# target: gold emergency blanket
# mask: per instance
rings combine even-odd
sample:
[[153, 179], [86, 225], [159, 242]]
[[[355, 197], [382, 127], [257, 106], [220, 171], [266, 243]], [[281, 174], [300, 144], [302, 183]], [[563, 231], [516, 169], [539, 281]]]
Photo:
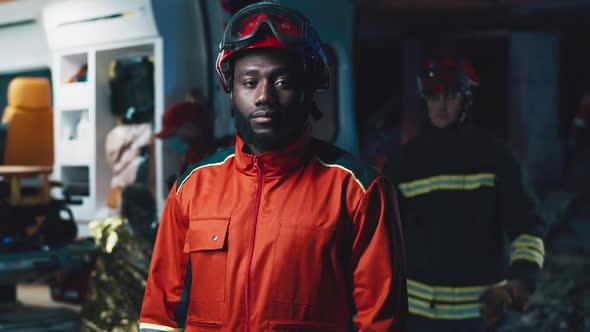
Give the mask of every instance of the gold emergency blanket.
[[90, 232], [99, 248], [94, 269], [91, 275], [87, 296], [82, 309], [80, 332], [106, 332], [138, 332], [138, 321], [147, 278], [152, 248], [151, 244], [134, 234], [126, 219], [115, 217], [99, 221], [94, 221], [89, 224]]

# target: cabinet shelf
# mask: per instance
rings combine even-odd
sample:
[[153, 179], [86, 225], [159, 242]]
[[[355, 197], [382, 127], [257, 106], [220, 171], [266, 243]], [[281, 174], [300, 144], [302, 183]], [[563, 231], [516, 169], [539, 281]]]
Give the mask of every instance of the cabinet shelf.
[[92, 150], [91, 144], [89, 140], [62, 140], [58, 145], [58, 156], [60, 164], [70, 166], [84, 165], [88, 165], [93, 162], [92, 155]]
[[[61, 70], [59, 72], [59, 84], [65, 84], [71, 82], [84, 82], [88, 81], [87, 73], [88, 63], [88, 54], [85, 52], [81, 52], [79, 53], [63, 55], [60, 59], [61, 60], [60, 65]], [[84, 73], [84, 68], [86, 68], [86, 73]]]
[[57, 91], [57, 97], [56, 104], [59, 110], [71, 110], [76, 109], [87, 108], [91, 105], [90, 90], [90, 85], [86, 82], [76, 82], [74, 83], [63, 83]]

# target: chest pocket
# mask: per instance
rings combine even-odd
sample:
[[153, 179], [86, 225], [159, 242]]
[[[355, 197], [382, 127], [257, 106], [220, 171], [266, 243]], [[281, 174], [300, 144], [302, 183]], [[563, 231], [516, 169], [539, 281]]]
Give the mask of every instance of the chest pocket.
[[333, 272], [335, 268], [331, 259], [332, 250], [334, 250], [335, 230], [309, 226], [281, 224], [279, 233], [277, 237], [273, 267], [273, 292], [271, 296], [272, 301], [277, 302], [313, 305], [317, 303], [320, 296], [332, 293], [335, 286]]
[[227, 251], [227, 234], [230, 218], [220, 218], [218, 219], [191, 219], [184, 246], [184, 252], [190, 254], [192, 276], [190, 302], [223, 302], [225, 299], [225, 290]]

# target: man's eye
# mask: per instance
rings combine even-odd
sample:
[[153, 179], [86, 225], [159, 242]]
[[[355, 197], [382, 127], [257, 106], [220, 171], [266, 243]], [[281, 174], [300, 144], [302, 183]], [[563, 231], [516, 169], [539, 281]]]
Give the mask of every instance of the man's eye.
[[289, 88], [291, 85], [290, 81], [285, 79], [280, 79], [282, 80], [277, 80], [275, 84], [280, 87]]
[[248, 81], [244, 81], [243, 84], [246, 87], [250, 88], [255, 87], [257, 82], [253, 80], [246, 80]]

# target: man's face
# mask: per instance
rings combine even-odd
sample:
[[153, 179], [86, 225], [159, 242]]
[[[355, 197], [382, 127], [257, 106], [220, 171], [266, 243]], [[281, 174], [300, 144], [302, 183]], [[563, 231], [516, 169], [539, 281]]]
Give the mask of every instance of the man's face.
[[439, 128], [444, 128], [454, 123], [461, 114], [463, 97], [460, 92], [447, 92], [432, 95], [426, 97], [426, 102], [429, 119], [433, 126]]
[[307, 113], [300, 104], [302, 72], [301, 63], [292, 55], [282, 50], [264, 49], [266, 50], [252, 50], [236, 59], [234, 66], [234, 73], [232, 93], [237, 132], [246, 143], [255, 147], [260, 152], [272, 151], [288, 145], [297, 139], [301, 134], [307, 119]]

